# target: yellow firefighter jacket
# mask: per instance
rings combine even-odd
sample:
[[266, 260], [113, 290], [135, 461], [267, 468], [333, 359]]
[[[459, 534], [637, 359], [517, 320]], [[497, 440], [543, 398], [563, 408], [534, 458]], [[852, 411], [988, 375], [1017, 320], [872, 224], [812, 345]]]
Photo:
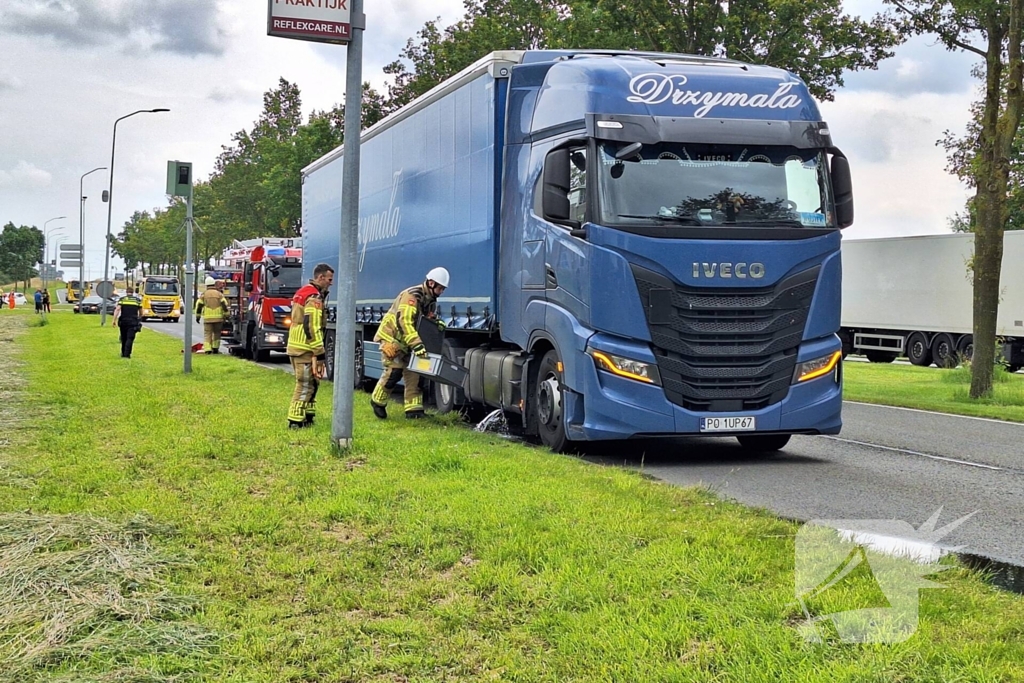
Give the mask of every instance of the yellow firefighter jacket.
[[383, 344], [396, 344], [402, 353], [423, 343], [415, 327], [420, 316], [432, 314], [436, 299], [424, 283], [404, 290], [398, 295], [385, 315], [373, 341]]
[[229, 309], [227, 301], [222, 292], [214, 288], [208, 288], [197, 301], [195, 313], [198, 316], [202, 315], [205, 323], [222, 322], [227, 316]]
[[292, 299], [291, 322], [287, 345], [287, 355], [292, 356], [300, 356], [310, 353], [319, 357], [325, 357], [324, 334], [327, 325], [324, 313], [324, 292], [311, 282], [300, 289]]

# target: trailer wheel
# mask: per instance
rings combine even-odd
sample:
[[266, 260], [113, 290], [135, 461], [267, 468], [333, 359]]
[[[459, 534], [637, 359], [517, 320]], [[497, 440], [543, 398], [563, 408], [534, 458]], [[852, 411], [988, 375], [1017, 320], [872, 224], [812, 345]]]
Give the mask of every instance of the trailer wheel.
[[925, 367], [930, 365], [932, 361], [932, 353], [927, 342], [927, 338], [923, 333], [915, 332], [908, 338], [906, 351], [908, 359], [913, 365], [918, 366]]
[[843, 331], [838, 334], [841, 342], [841, 347], [842, 353], [841, 357], [844, 361], [849, 354], [853, 352], [853, 346], [851, 334], [849, 332]]
[[749, 451], [764, 453], [775, 452], [780, 450], [786, 446], [790, 440], [791, 435], [785, 434], [764, 434], [760, 435], [748, 435], [736, 437], [742, 448]]
[[562, 374], [559, 368], [559, 359], [556, 351], [550, 350], [543, 357], [538, 368], [537, 380], [534, 384], [532, 395], [536, 408], [539, 435], [542, 443], [556, 453], [566, 452], [569, 442], [566, 435], [562, 401]]
[[973, 358], [973, 339], [972, 335], [963, 335], [958, 341], [956, 347], [956, 353], [959, 360], [964, 361], [964, 360], [969, 361]]
[[866, 357], [871, 363], [891, 363], [896, 359], [898, 354], [896, 352], [892, 352], [873, 350], [868, 350], [864, 352]]
[[[431, 382], [433, 390], [433, 396], [436, 410], [438, 414], [446, 414], [459, 409], [460, 404], [464, 404], [464, 397], [460, 395], [460, 390], [450, 385], [440, 382]], [[449, 360], [456, 361], [456, 356], [455, 349], [450, 340], [445, 339], [442, 343], [442, 355]]]
[[941, 368], [951, 368], [955, 366], [955, 345], [949, 334], [942, 333], [937, 335], [932, 342], [932, 354], [936, 365]]
[[1009, 365], [1006, 367], [1006, 371], [1010, 373], [1015, 373], [1021, 370], [1024, 366], [1018, 365]]

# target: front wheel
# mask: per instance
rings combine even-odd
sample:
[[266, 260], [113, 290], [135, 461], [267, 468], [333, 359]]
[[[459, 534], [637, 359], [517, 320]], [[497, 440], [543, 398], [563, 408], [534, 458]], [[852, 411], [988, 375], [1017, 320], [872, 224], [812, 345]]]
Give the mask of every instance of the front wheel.
[[569, 444], [566, 434], [563, 409], [562, 374], [559, 368], [560, 364], [557, 352], [551, 349], [543, 357], [539, 365], [537, 378], [532, 394], [537, 416], [539, 436], [543, 444], [558, 453], [566, 451]]
[[170, 319], [171, 322], [176, 324], [177, 323], [179, 322], [179, 318], [177, 317], [175, 317]]
[[767, 434], [765, 435], [748, 435], [736, 437], [742, 448], [749, 451], [764, 453], [775, 452], [780, 450], [786, 446], [792, 437], [787, 434]]

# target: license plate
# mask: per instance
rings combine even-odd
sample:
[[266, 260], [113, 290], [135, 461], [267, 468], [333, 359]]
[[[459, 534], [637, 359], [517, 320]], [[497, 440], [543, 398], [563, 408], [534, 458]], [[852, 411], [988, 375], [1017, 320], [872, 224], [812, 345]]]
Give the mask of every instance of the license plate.
[[701, 418], [700, 425], [700, 432], [721, 432], [752, 431], [756, 429], [756, 418], [751, 416], [746, 417], [717, 417]]

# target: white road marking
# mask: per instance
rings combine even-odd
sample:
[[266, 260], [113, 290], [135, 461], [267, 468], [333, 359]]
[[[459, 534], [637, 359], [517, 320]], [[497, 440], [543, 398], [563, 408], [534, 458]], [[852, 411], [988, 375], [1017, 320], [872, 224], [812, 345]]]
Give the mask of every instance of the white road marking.
[[860, 405], [921, 413], [933, 415], [981, 421], [1024, 428], [1024, 423], [1014, 422], [1003, 420], [973, 416], [969, 416], [942, 412], [888, 405], [853, 401], [844, 401], [844, 403], [855, 405]]
[[856, 445], [888, 451], [906, 454], [968, 466], [997, 471], [1004, 471], [1005, 468], [960, 460], [921, 452], [912, 450], [880, 445], [876, 444], [838, 437], [825, 435], [824, 438], [841, 442]]

